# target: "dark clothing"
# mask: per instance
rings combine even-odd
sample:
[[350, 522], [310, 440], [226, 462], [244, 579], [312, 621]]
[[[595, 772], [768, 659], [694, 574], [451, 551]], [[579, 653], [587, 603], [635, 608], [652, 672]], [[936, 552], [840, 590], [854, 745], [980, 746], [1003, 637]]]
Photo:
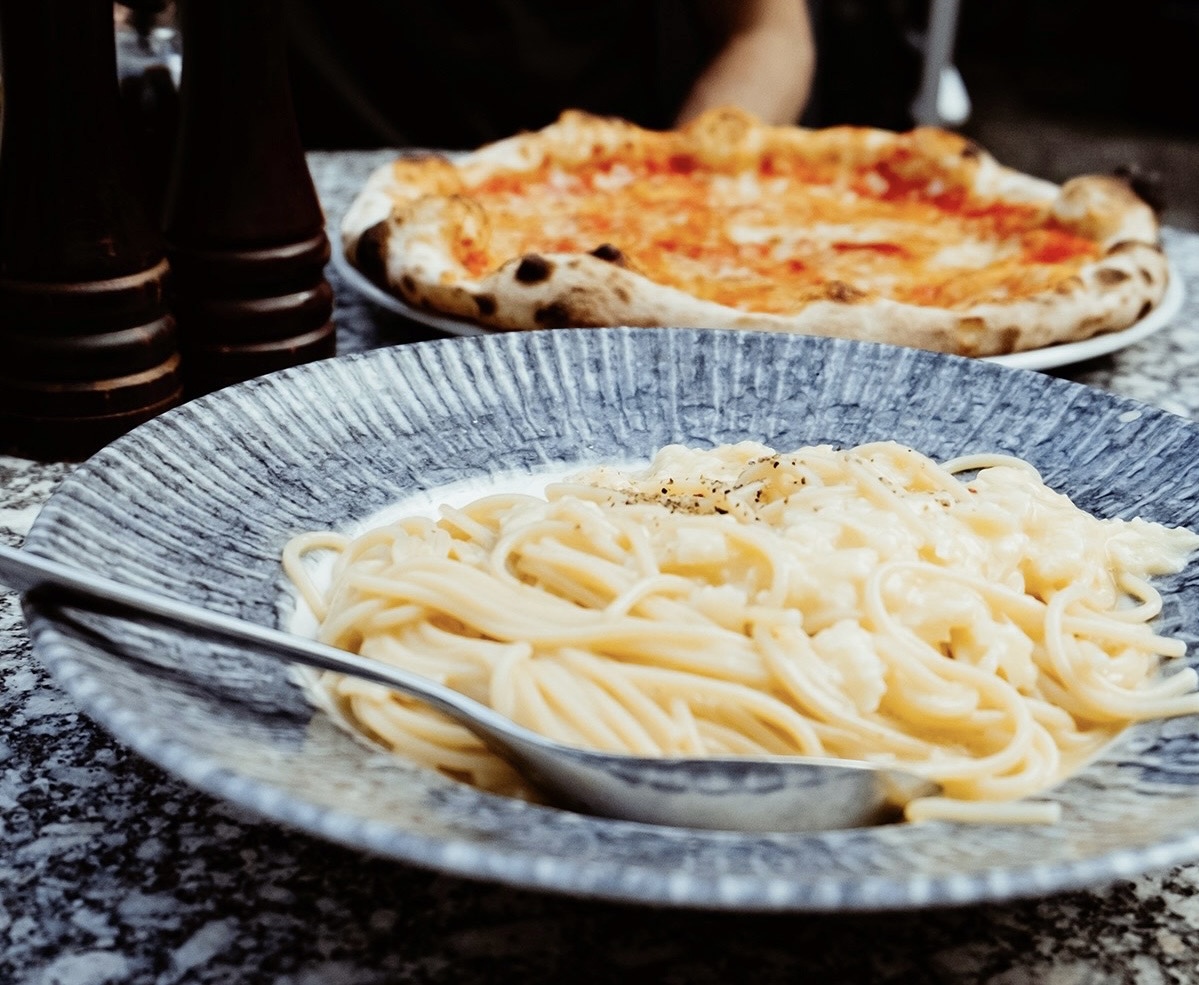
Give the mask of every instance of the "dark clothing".
[[308, 146], [409, 145], [461, 149], [549, 123], [567, 106], [626, 118], [647, 127], [670, 127], [694, 80], [720, 46], [690, 0], [607, 0], [583, 3], [572, 0], [288, 0], [293, 51], [293, 82], [301, 131]]

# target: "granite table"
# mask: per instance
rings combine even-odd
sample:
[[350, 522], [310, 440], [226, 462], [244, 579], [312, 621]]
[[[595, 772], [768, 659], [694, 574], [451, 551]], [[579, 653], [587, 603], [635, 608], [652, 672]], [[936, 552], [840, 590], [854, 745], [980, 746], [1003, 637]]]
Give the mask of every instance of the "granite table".
[[[607, 982], [618, 979], [661, 983], [824, 982], [1100, 985], [1199, 981], [1199, 863], [1046, 899], [915, 913], [832, 916], [731, 914], [661, 910], [537, 894], [454, 878], [353, 852], [242, 813], [184, 785], [123, 748], [79, 713], [33, 658], [14, 596], [0, 595], [0, 985], [173, 985], [177, 983], [269, 983], [273, 985], [379, 985], [386, 982]], [[1058, 370], [1063, 376], [1149, 402], [1182, 416], [1199, 417], [1199, 235], [1168, 229], [1166, 247], [1187, 283], [1189, 300], [1170, 328], [1121, 353]], [[17, 545], [69, 465], [0, 457], [0, 539]], [[341, 352], [432, 337], [432, 332], [364, 303], [333, 272]], [[312, 154], [309, 162], [331, 220], [335, 221], [366, 174], [388, 155], [375, 153]]]

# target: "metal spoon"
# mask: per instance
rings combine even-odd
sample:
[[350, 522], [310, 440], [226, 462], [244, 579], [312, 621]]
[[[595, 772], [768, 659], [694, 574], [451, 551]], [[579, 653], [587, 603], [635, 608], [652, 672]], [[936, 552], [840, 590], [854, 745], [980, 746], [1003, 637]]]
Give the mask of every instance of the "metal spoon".
[[596, 752], [561, 745], [524, 728], [486, 706], [433, 681], [368, 658], [126, 585], [85, 570], [0, 545], [0, 584], [102, 613], [140, 616], [217, 637], [281, 659], [368, 680], [416, 697], [460, 722], [558, 804], [600, 816], [662, 825], [746, 831], [808, 831], [868, 825], [896, 819], [900, 807], [914, 797], [935, 794], [939, 787], [926, 779], [865, 762], [794, 757], [650, 758]]

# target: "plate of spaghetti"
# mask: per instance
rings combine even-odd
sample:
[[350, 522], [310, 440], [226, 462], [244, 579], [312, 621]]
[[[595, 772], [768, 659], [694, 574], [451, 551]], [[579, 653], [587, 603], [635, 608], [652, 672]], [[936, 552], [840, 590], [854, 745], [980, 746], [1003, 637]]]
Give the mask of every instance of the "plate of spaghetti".
[[754, 755], [844, 757], [897, 765], [937, 781], [942, 793], [908, 802], [898, 823], [851, 830], [755, 833], [671, 828], [578, 815], [548, 803], [466, 732], [420, 705], [361, 682], [288, 670], [258, 655], [156, 628], [32, 604], [26, 609], [36, 651], [83, 709], [139, 753], [208, 792], [328, 839], [447, 872], [596, 898], [719, 909], [818, 911], [888, 909], [1014, 898], [1091, 884], [1199, 856], [1199, 681], [1192, 666], [1199, 629], [1199, 428], [1171, 414], [1075, 384], [975, 360], [878, 345], [784, 335], [696, 330], [602, 329], [489, 335], [395, 347], [284, 371], [188, 403], [115, 442], [69, 476], [30, 531], [27, 548], [210, 607], [299, 632], [425, 674], [565, 743], [650, 756]]

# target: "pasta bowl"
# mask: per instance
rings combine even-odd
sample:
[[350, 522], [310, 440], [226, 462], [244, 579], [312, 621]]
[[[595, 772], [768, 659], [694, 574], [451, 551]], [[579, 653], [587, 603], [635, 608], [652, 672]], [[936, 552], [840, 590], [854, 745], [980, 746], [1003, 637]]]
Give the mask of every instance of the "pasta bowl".
[[[42, 554], [253, 621], [286, 626], [295, 602], [279, 562], [285, 542], [302, 530], [347, 527], [402, 499], [493, 475], [552, 473], [598, 463], [643, 459], [670, 442], [703, 447], [751, 438], [778, 448], [894, 440], [939, 459], [982, 450], [1021, 456], [1039, 469], [1046, 482], [1094, 514], [1199, 527], [1199, 428], [1170, 414], [1075, 384], [979, 361], [861, 343], [755, 333], [646, 329], [597, 329], [499, 335], [423, 343], [330, 360], [240, 384], [177, 408], [113, 443], [70, 475], [41, 513], [25, 545]], [[1199, 737], [1192, 717], [1136, 725], [1053, 793], [1063, 817], [1054, 825], [968, 825], [937, 821], [808, 834], [703, 832], [598, 819], [478, 791], [359, 742], [312, 707], [289, 673], [267, 658], [163, 629], [33, 605], [26, 609], [36, 652], [81, 707], [128, 746], [193, 785], [277, 821], [370, 853], [474, 878], [589, 897], [713, 909], [828, 911], [893, 909], [999, 900], [1095, 884], [1199, 855]], [[1194, 646], [1199, 633], [1199, 575], [1193, 566], [1158, 583], [1166, 601], [1157, 628]]]

